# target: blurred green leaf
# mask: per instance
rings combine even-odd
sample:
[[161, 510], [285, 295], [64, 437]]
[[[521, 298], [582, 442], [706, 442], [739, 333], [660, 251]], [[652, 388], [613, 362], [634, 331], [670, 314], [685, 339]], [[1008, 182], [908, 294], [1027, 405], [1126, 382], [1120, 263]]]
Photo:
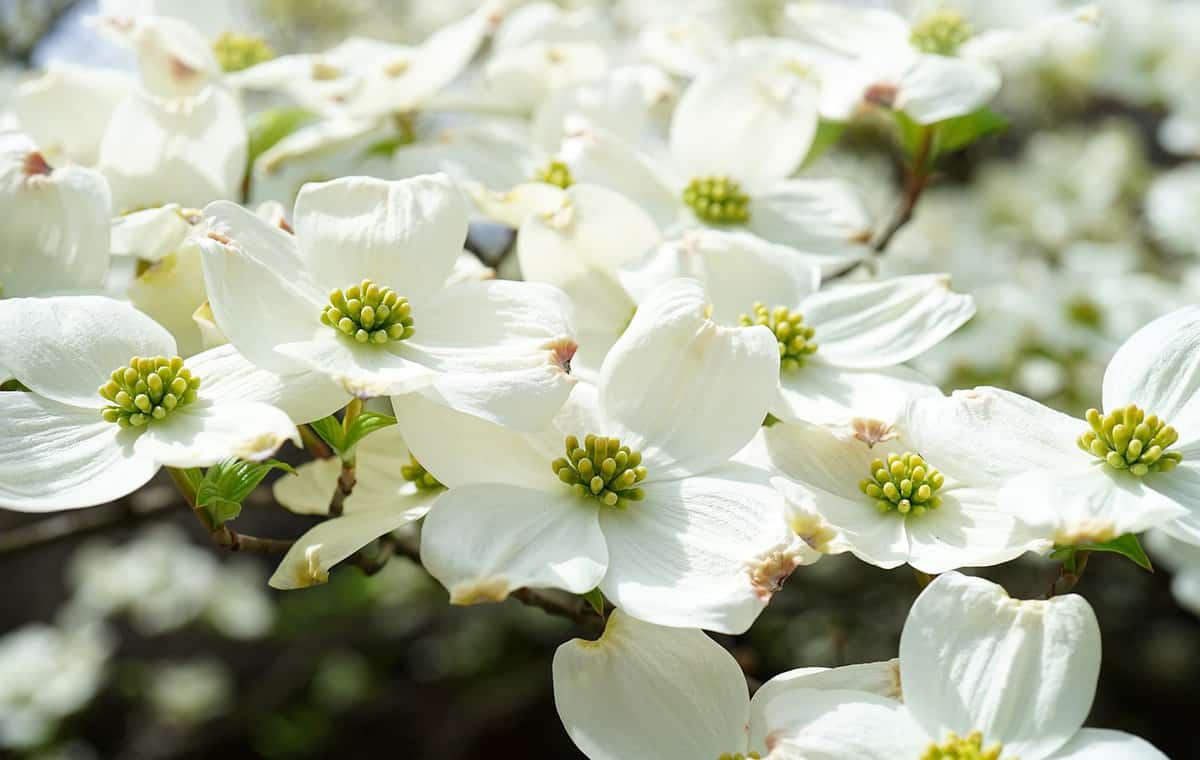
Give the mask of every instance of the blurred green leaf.
[[1075, 555], [1079, 552], [1089, 551], [1114, 553], [1122, 555], [1144, 569], [1153, 572], [1153, 567], [1149, 558], [1141, 546], [1137, 537], [1130, 532], [1107, 542], [1055, 547], [1050, 555], [1051, 559], [1062, 561], [1069, 571], [1074, 571]]
[[985, 137], [1006, 130], [1010, 124], [1009, 120], [987, 108], [983, 108], [973, 113], [938, 122], [933, 126], [937, 129], [935, 133], [934, 154], [942, 154], [957, 151]]
[[207, 514], [210, 524], [215, 527], [235, 518], [240, 514], [242, 501], [250, 494], [270, 471], [277, 469], [292, 473], [296, 472], [290, 465], [276, 460], [269, 460], [265, 462], [251, 462], [230, 458], [218, 463], [207, 470], [198, 484], [196, 492], [196, 506]]
[[281, 108], [266, 110], [253, 115], [248, 120], [249, 129], [247, 166], [249, 170], [261, 155], [308, 122], [315, 118], [315, 114], [303, 108]]

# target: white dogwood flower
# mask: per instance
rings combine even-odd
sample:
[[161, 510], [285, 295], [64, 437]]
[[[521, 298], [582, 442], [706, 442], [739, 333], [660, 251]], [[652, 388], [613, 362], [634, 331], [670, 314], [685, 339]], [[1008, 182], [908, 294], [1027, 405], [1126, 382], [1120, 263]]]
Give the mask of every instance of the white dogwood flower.
[[101, 504], [138, 489], [162, 466], [195, 467], [210, 465], [231, 456], [259, 460], [271, 455], [285, 440], [300, 441], [288, 411], [302, 422], [328, 414], [344, 401], [338, 388], [298, 379], [294, 383], [251, 366], [227, 346], [184, 360], [177, 355], [175, 342], [165, 329], [127, 304], [94, 295], [0, 300], [0, 351], [9, 372], [30, 391], [0, 392], [0, 506], [25, 511], [51, 511]]
[[804, 760], [817, 757], [892, 760], [899, 758], [957, 758], [1043, 760], [1077, 760], [1107, 758], [1126, 760], [1166, 760], [1166, 756], [1141, 738], [1118, 731], [1081, 728], [1092, 706], [1100, 666], [1101, 639], [1094, 611], [1082, 597], [1071, 595], [1032, 601], [1011, 599], [1002, 588], [986, 580], [949, 573], [934, 580], [914, 603], [904, 626], [900, 646], [900, 679], [903, 703], [863, 691], [797, 690], [791, 694], [791, 726], [767, 737], [772, 760]]
[[916, 400], [910, 410], [908, 429], [916, 448], [954, 477], [973, 478], [981, 475], [1007, 480], [999, 500], [1035, 530], [1062, 545], [1101, 542], [1156, 526], [1182, 540], [1200, 544], [1200, 394], [1200, 307], [1186, 307], [1153, 321], [1131, 336], [1112, 357], [1103, 379], [1103, 410], [1089, 410], [1085, 419], [1077, 419], [1010, 392], [988, 387], [956, 392], [948, 398]]
[[100, 290], [109, 266], [109, 189], [103, 177], [95, 172], [78, 166], [52, 167], [29, 136], [14, 132], [0, 132], [0, 215], [5, 221], [0, 227], [0, 297], [42, 295]]
[[905, 563], [930, 575], [957, 568], [1000, 564], [1032, 549], [1046, 549], [1049, 545], [998, 504], [998, 495], [1005, 481], [988, 477], [987, 471], [962, 474], [958, 480], [942, 470], [942, 458], [925, 458], [923, 449], [906, 440], [907, 427], [903, 419], [892, 425], [861, 420], [851, 429], [854, 435], [835, 435], [829, 428], [801, 423], [772, 425], [763, 432], [768, 459], [783, 475], [772, 480], [793, 508], [793, 528], [818, 550], [828, 554], [850, 551], [865, 562], [889, 569]]
[[357, 177], [306, 185], [296, 201], [293, 236], [235, 204], [218, 201], [205, 209], [213, 230], [200, 242], [209, 300], [219, 328], [253, 363], [280, 372], [308, 371], [335, 379], [350, 393], [363, 397], [419, 392], [436, 401], [504, 424], [539, 430], [560, 407], [574, 381], [567, 372], [575, 348], [569, 321], [570, 303], [562, 292], [545, 285], [494, 280], [445, 286], [467, 234], [467, 211], [461, 195], [445, 175], [431, 175], [393, 182]]
[[807, 256], [783, 246], [772, 245], [744, 233], [693, 232], [659, 247], [638, 263], [621, 268], [621, 281], [636, 300], [657, 284], [674, 277], [694, 277], [704, 282], [712, 300], [714, 321], [728, 325], [766, 325], [778, 338], [781, 367], [778, 391], [769, 411], [781, 420], [848, 425], [856, 418], [893, 422], [909, 398], [933, 391], [927, 379], [902, 364], [920, 355], [954, 332], [975, 313], [973, 298], [950, 290], [948, 275], [936, 274], [907, 276], [817, 289], [826, 257]]
[[[356, 445], [357, 485], [345, 501], [343, 515], [318, 524], [295, 541], [268, 582], [272, 587], [283, 589], [301, 588], [325, 582], [331, 568], [375, 539], [423, 517], [444, 488], [409, 452], [398, 427], [391, 426], [371, 434]], [[274, 481], [273, 490], [276, 501], [290, 510], [302, 514], [326, 515], [341, 472], [341, 461], [336, 457], [311, 461], [300, 466], [295, 477], [284, 476]]]
[[520, 434], [444, 409], [416, 395], [393, 398], [399, 424], [416, 458], [448, 488], [425, 519], [421, 555], [427, 569], [449, 589], [453, 603], [499, 601], [519, 587], [555, 587], [582, 594], [598, 586], [613, 603], [638, 618], [665, 625], [702, 627], [725, 632], [744, 632], [795, 567], [818, 558], [789, 529], [782, 500], [761, 470], [729, 461], [753, 436], [766, 412], [779, 358], [769, 331], [722, 328], [707, 319], [704, 292], [697, 282], [679, 279], [663, 286], [642, 305], [629, 328], [604, 361], [598, 389], [580, 382], [552, 424], [537, 434]]
[[900, 697], [899, 665], [894, 661], [833, 668], [808, 668], [784, 673], [762, 685], [751, 700], [745, 677], [735, 657], [699, 630], [663, 627], [640, 621], [618, 609], [610, 616], [603, 634], [597, 641], [578, 639], [562, 644], [555, 653], [553, 668], [555, 699], [560, 718], [573, 741], [589, 760], [622, 760], [642, 756], [663, 760], [728, 760], [766, 757], [766, 736], [786, 728], [791, 712], [804, 709], [794, 696], [821, 693], [867, 692], [886, 700]]

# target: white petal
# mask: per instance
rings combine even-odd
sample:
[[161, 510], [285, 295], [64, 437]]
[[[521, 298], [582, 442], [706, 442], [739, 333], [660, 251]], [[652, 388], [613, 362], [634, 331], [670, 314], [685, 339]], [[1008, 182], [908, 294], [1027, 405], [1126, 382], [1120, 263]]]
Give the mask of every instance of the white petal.
[[1167, 760], [1167, 756], [1148, 742], [1136, 736], [1119, 731], [1085, 728], [1079, 731], [1069, 742], [1052, 755], [1052, 760]]
[[209, 41], [191, 24], [168, 13], [152, 14], [137, 14], [98, 17], [94, 20], [99, 31], [117, 43], [130, 47], [137, 56], [140, 84], [150, 93], [165, 98], [176, 98], [194, 94], [219, 75], [221, 70]]
[[398, 181], [388, 181], [365, 177], [348, 177], [323, 183], [305, 185], [296, 200], [294, 222], [302, 263], [324, 289], [344, 288], [367, 277], [418, 304], [437, 292], [446, 280], [467, 236], [468, 215], [465, 200], [446, 175], [426, 175]]
[[1179, 431], [1182, 446], [1200, 439], [1200, 317], [1200, 307], [1186, 307], [1155, 320], [1133, 334], [1118, 350], [1108, 365], [1103, 381], [1103, 404], [1107, 412], [1135, 402], [1148, 414], [1155, 414]]
[[1087, 429], [1087, 423], [1053, 410], [1021, 395], [997, 388], [981, 387], [971, 390], [956, 391], [949, 397], [932, 397], [915, 400], [905, 414], [905, 435], [923, 455], [954, 479], [978, 485], [1001, 485], [1008, 480], [1031, 470], [1046, 468], [1066, 473], [1085, 470], [1093, 458], [1076, 446], [1076, 438]]
[[949, 484], [938, 492], [943, 501], [938, 509], [908, 519], [906, 526], [909, 539], [909, 564], [920, 571], [933, 575], [963, 567], [991, 566], [1011, 560], [1029, 550], [1050, 550], [1050, 543], [1040, 533], [1017, 521], [1013, 513], [997, 505], [997, 493], [991, 488], [966, 488]]
[[1187, 510], [1186, 514], [1163, 526], [1166, 531], [1178, 539], [1200, 547], [1200, 474], [1200, 444], [1194, 443], [1183, 448], [1184, 459], [1180, 465], [1166, 474], [1157, 474], [1146, 478], [1146, 485]]
[[771, 180], [787, 177], [797, 168], [809, 151], [817, 126], [817, 92], [812, 82], [795, 71], [786, 56], [770, 55], [766, 50], [738, 51], [725, 57], [696, 78], [681, 97], [671, 122], [670, 145], [672, 154], [688, 178], [717, 175], [727, 176], [750, 187], [758, 187]]
[[[1084, 470], [1065, 471], [1039, 470], [1019, 475], [1006, 483], [999, 493], [999, 505], [1010, 511], [1035, 534], [1065, 545], [1108, 541], [1126, 533], [1137, 533], [1152, 527], [1164, 527], [1173, 520], [1187, 514], [1186, 509], [1174, 500], [1149, 487], [1143, 478], [1112, 470], [1097, 460]], [[1157, 474], [1158, 478], [1169, 477], [1174, 471], [1165, 475]]]
[[218, 326], [240, 352], [257, 365], [281, 372], [295, 372], [305, 365], [276, 352], [280, 344], [309, 340], [318, 334], [332, 334], [330, 328], [319, 321], [328, 297], [311, 280], [300, 263], [294, 237], [236, 204], [219, 201], [207, 207], [204, 214], [212, 220], [213, 231], [196, 242], [202, 250], [202, 262], [209, 302]]
[[392, 345], [361, 344], [322, 325], [320, 330], [312, 339], [282, 344], [276, 347], [277, 352], [316, 372], [323, 374], [337, 383], [348, 393], [363, 398], [409, 393], [422, 389], [432, 381], [434, 374], [429, 368], [406, 357]]
[[589, 760], [626, 760], [637, 757], [651, 757], [657, 760], [691, 760], [717, 758], [724, 753], [743, 753], [746, 748], [746, 723], [749, 707], [745, 677], [732, 656], [700, 631], [667, 628], [645, 623], [617, 609], [609, 619], [603, 636], [597, 641], [575, 639], [560, 646], [554, 657], [553, 676], [556, 707], [567, 733]]
[[247, 157], [247, 139], [240, 107], [232, 95], [219, 87], [210, 87], [194, 97], [160, 100], [146, 94], [137, 94], [126, 99], [115, 111], [101, 146], [98, 169], [107, 177], [112, 188], [114, 210], [118, 211], [174, 203], [199, 208], [213, 200], [237, 197]]
[[[909, 557], [909, 544], [905, 519], [897, 513], [880, 514], [872, 501], [862, 494], [857, 498], [851, 498], [839, 493], [824, 490], [813, 484], [787, 478], [774, 478], [771, 483], [789, 503], [805, 510], [815, 509], [838, 535], [823, 550], [831, 554], [849, 550], [863, 561], [881, 568], [890, 569], [906, 563]], [[861, 471], [866, 472], [868, 468], [865, 463]]]
[[764, 716], [771, 731], [766, 742], [772, 751], [770, 757], [783, 760], [890, 760], [921, 757], [931, 742], [901, 704], [895, 700], [860, 691], [815, 689], [794, 691], [789, 699], [776, 705]]
[[229, 457], [258, 461], [268, 458], [288, 439], [299, 446], [300, 438], [295, 426], [284, 412], [265, 404], [249, 402], [223, 401], [214, 403], [205, 397], [203, 388], [200, 400], [186, 407], [178, 407], [163, 420], [155, 421], [139, 434], [133, 446], [136, 453], [165, 466], [178, 467], [200, 467], [209, 466]]
[[[63, 157], [83, 165], [92, 165], [97, 161], [100, 144], [112, 113], [120, 101], [136, 88], [136, 82], [128, 73], [104, 68], [79, 66], [60, 62], [50, 62], [46, 71], [36, 78], [20, 83], [12, 97], [12, 108], [22, 129], [35, 136], [55, 158]], [[70, 118], [64, 118], [64, 106], [70, 103]]]
[[190, 244], [176, 253], [170, 253], [146, 267], [129, 286], [126, 293], [131, 303], [170, 331], [176, 342], [178, 355], [188, 357], [203, 350], [203, 338], [200, 326], [192, 317], [206, 301], [200, 249]]
[[422, 494], [395, 496], [390, 504], [376, 509], [351, 513], [318, 524], [297, 539], [282, 560], [269, 580], [269, 586], [279, 589], [296, 589], [324, 583], [331, 568], [374, 540], [420, 518], [429, 510], [429, 499]]
[[500, 601], [520, 587], [551, 587], [582, 594], [598, 586], [609, 560], [595, 502], [582, 500], [566, 488], [544, 491], [495, 483], [482, 483], [456, 487], [439, 497], [422, 528], [421, 558], [429, 572], [449, 590], [452, 605]]
[[832, 2], [791, 3], [785, 10], [789, 33], [802, 39], [853, 56], [859, 56], [875, 52], [882, 48], [908, 47], [911, 29], [903, 17], [890, 10], [873, 8], [848, 7]]
[[602, 46], [587, 42], [549, 42], [539, 40], [513, 49], [496, 51], [484, 66], [483, 73], [489, 93], [517, 111], [530, 113], [554, 93], [568, 89], [576, 85], [601, 79], [607, 73], [609, 66], [608, 56]]
[[741, 633], [749, 627], [800, 561], [799, 541], [786, 522], [782, 497], [770, 486], [762, 472], [731, 463], [706, 475], [644, 486], [645, 499], [622, 510], [601, 509], [600, 523], [609, 548], [609, 571], [600, 587], [608, 598], [631, 615], [663, 626], [698, 627], [728, 633]]
[[696, 229], [661, 245], [640, 261], [621, 268], [621, 281], [637, 301], [644, 300], [652, 290], [667, 280], [679, 277], [690, 277], [702, 282], [712, 301], [714, 320], [724, 325], [736, 325], [741, 315], [751, 313], [754, 302], [761, 302], [770, 307], [780, 305], [795, 307], [819, 287], [821, 271], [816, 259], [794, 249], [769, 243], [749, 233]]
[[1074, 595], [1027, 601], [1011, 599], [998, 584], [949, 572], [935, 579], [915, 601], [904, 627], [900, 645], [901, 675], [906, 706], [928, 735], [939, 741], [952, 731], [962, 736], [981, 730], [985, 745], [1001, 742], [1007, 756], [1045, 759], [1077, 733], [1090, 709], [1099, 673], [1101, 641], [1095, 614], [1084, 598]]
[[225, 401], [243, 401], [264, 403], [278, 408], [285, 412], [298, 424], [320, 419], [345, 406], [350, 397], [343, 389], [323, 375], [310, 372], [301, 372], [281, 375], [259, 368], [252, 364], [231, 345], [224, 345], [195, 355], [187, 359], [186, 364], [194, 376], [202, 378], [204, 396]]
[[109, 266], [109, 221], [110, 194], [104, 178], [96, 172], [77, 166], [52, 168], [29, 138], [18, 133], [0, 134], [0, 217], [6, 220], [0, 228], [0, 292], [5, 297], [99, 290]]
[[126, 303], [97, 296], [18, 298], [0, 300], [0, 352], [6, 369], [28, 388], [55, 401], [98, 411], [107, 403], [98, 395], [98, 389], [116, 369], [125, 367], [133, 356], [174, 356], [175, 344], [169, 333], [151, 319]]
[[[551, 214], [563, 204], [564, 191], [556, 186], [541, 182], [520, 182], [506, 191], [493, 191], [477, 182], [463, 181], [463, 187], [481, 214], [492, 221], [514, 228], [519, 228], [531, 214]], [[518, 246], [521, 242], [521, 238], [518, 234]]]
[[920, 124], [930, 124], [950, 118], [969, 114], [985, 106], [998, 92], [1001, 82], [999, 73], [991, 64], [971, 59], [933, 55], [917, 55], [899, 78], [899, 89], [894, 108], [903, 111]]
[[695, 280], [678, 279], [664, 284], [642, 303], [628, 329], [610, 351], [602, 368], [601, 405], [605, 417], [631, 434], [629, 445], [643, 454], [648, 466], [655, 465], [651, 478], [660, 478], [668, 471], [701, 472], [727, 460], [752, 438], [766, 414], [776, 387], [779, 363], [778, 344], [773, 334], [765, 327], [725, 328], [707, 318], [706, 293]]
[[967, 321], [976, 312], [972, 296], [951, 292], [949, 275], [933, 274], [903, 277], [831, 288], [813, 295], [800, 305], [806, 322], [814, 327], [822, 361], [841, 367], [868, 369], [887, 367], [908, 361], [935, 345]]
[[821, 256], [825, 261], [822, 268], [826, 274], [843, 269], [846, 265], [867, 255], [872, 232], [871, 221], [857, 193], [849, 183], [839, 179], [795, 179], [774, 182], [763, 191], [751, 196], [748, 229], [763, 239]]
[[30, 393], [0, 391], [0, 505], [9, 509], [30, 512], [46, 512], [90, 506], [115, 500], [138, 489], [154, 475], [159, 467], [152, 460], [136, 455], [130, 442], [131, 434], [123, 434], [118, 426], [100, 419], [99, 404], [89, 410], [66, 406]]
[[621, 139], [601, 128], [589, 126], [569, 133], [562, 145], [558, 155], [568, 166], [576, 182], [601, 185], [619, 192], [634, 201], [653, 217], [656, 223], [664, 228], [676, 222], [682, 210], [682, 186], [677, 178], [671, 176], [666, 169]]
[[178, 204], [171, 203], [163, 206], [137, 211], [112, 219], [112, 252], [117, 255], [131, 256], [150, 262], [156, 262], [178, 249], [192, 227], [192, 223]]
[[568, 373], [576, 348], [570, 322], [571, 302], [560, 290], [542, 284], [496, 280], [455, 285], [435, 294], [424, 307], [413, 311], [417, 334], [398, 345], [395, 353], [434, 372], [432, 380], [421, 392], [433, 400], [516, 429], [530, 431], [542, 430], [565, 401], [575, 380]]
[[851, 425], [855, 419], [879, 421], [887, 425], [895, 425], [909, 402], [915, 399], [941, 395], [937, 387], [919, 373], [905, 366], [897, 366], [876, 370], [855, 370], [831, 366], [821, 361], [819, 347], [816, 358], [796, 370], [783, 372], [780, 377], [777, 397], [770, 410], [773, 415], [785, 421], [803, 421], [816, 424]]
[[[420, 394], [414, 393], [392, 398], [399, 428], [415, 457], [441, 482], [452, 488], [473, 483], [504, 483], [516, 486], [540, 487], [549, 490], [564, 487], [550, 467], [551, 462], [562, 454], [565, 435], [554, 430], [542, 435], [526, 435], [432, 401]], [[581, 383], [575, 387], [567, 406], [583, 400], [589, 389]]]
[[620, 332], [629, 321], [635, 307], [618, 280], [618, 269], [650, 249], [659, 239], [658, 228], [648, 214], [632, 201], [613, 190], [593, 185], [573, 185], [553, 211], [528, 216], [518, 231], [517, 250], [522, 274], [527, 280], [552, 284], [564, 289], [576, 304], [576, 321], [582, 327]]

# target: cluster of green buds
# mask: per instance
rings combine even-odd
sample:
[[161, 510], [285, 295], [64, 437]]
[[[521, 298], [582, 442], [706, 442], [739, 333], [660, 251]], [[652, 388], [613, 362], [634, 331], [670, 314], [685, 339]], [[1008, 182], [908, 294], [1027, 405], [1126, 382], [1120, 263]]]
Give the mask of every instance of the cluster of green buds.
[[860, 490], [875, 501], [876, 506], [880, 513], [895, 511], [901, 514], [919, 516], [940, 506], [942, 500], [935, 493], [944, 485], [944, 476], [936, 469], [928, 465], [920, 455], [906, 451], [903, 455], [893, 453], [888, 455], [886, 463], [878, 459], [872, 461], [870, 465], [871, 477], [860, 481]]
[[110, 380], [98, 389], [98, 394], [112, 405], [102, 408], [103, 419], [126, 428], [142, 428], [152, 421], [165, 419], [173, 410], [195, 401], [201, 382], [200, 378], [192, 376], [181, 357], [141, 357], [133, 356], [127, 366], [116, 369], [110, 374]]
[[929, 14], [912, 26], [910, 44], [915, 48], [925, 53], [946, 56], [954, 56], [962, 45], [974, 35], [973, 28], [960, 13], [954, 10], [944, 9]]
[[565, 189], [569, 187], [573, 184], [573, 178], [569, 168], [565, 163], [557, 159], [552, 159], [547, 165], [536, 170], [533, 178], [537, 181], [544, 182]]
[[799, 369], [808, 357], [817, 351], [819, 345], [811, 340], [816, 332], [813, 327], [804, 324], [802, 315], [783, 306], [768, 309], [762, 302], [756, 302], [753, 306], [753, 315], [741, 314], [738, 322], [743, 326], [763, 325], [772, 330], [778, 342], [782, 371], [789, 371]]
[[1002, 745], [996, 744], [986, 749], [982, 746], [983, 742], [982, 735], [979, 731], [974, 731], [963, 739], [953, 732], [949, 734], [947, 740], [942, 744], [930, 746], [919, 760], [999, 760], [1002, 750]]
[[589, 434], [585, 438], [581, 447], [577, 436], [567, 436], [565, 440], [566, 457], [555, 459], [552, 464], [552, 469], [561, 481], [570, 486], [580, 497], [593, 498], [605, 506], [622, 509], [627, 508], [631, 502], [641, 501], [645, 496], [639, 485], [647, 476], [647, 469], [641, 466], [642, 455], [622, 445], [617, 438], [602, 437]]
[[417, 489], [426, 491], [442, 489], [445, 486], [431, 474], [410, 454], [410, 464], [404, 465], [401, 468], [402, 477], [407, 481], [414, 483]]
[[213, 45], [213, 52], [222, 70], [228, 73], [245, 70], [255, 65], [271, 60], [276, 57], [275, 51], [262, 37], [226, 32], [216, 39]]
[[742, 192], [740, 184], [725, 176], [706, 176], [692, 179], [683, 192], [683, 200], [701, 220], [715, 224], [733, 224], [746, 223], [749, 219], [749, 196]]
[[1092, 429], [1079, 436], [1077, 443], [1081, 449], [1102, 460], [1114, 469], [1125, 470], [1138, 477], [1154, 472], [1165, 472], [1174, 468], [1183, 458], [1180, 452], [1166, 450], [1180, 438], [1177, 431], [1155, 415], [1146, 416], [1145, 412], [1135, 405], [1131, 404], [1103, 416], [1097, 409], [1089, 409], [1085, 416]]
[[332, 290], [329, 297], [330, 305], [326, 306], [321, 316], [322, 322], [358, 342], [380, 344], [407, 339], [415, 333], [411, 316], [411, 307], [406, 298], [400, 296], [388, 287], [380, 287], [369, 279], [365, 279], [359, 284]]

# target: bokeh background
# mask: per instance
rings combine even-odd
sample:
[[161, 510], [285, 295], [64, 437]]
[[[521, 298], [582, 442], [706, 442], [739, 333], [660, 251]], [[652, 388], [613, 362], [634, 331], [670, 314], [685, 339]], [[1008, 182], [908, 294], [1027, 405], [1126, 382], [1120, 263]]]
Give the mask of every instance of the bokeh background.
[[[595, 636], [599, 625], [574, 623], [517, 603], [452, 609], [443, 590], [414, 563], [399, 556], [370, 578], [352, 568], [335, 573], [327, 586], [282, 594], [266, 587], [271, 560], [230, 554], [211, 544], [168, 482], [160, 480], [117, 504], [43, 518], [0, 512], [0, 757], [145, 759], [382, 757], [429, 758], [578, 757], [554, 713], [549, 664], [556, 645], [573, 636]], [[1115, 347], [1145, 321], [1200, 296], [1200, 112], [1200, 3], [1159, 0], [1107, 0], [1100, 32], [1084, 40], [1065, 35], [1012, 67], [996, 111], [1011, 119], [1010, 129], [949, 160], [882, 262], [884, 274], [944, 270], [979, 302], [979, 315], [958, 334], [916, 364], [948, 389], [986, 383], [1008, 387], [1070, 412], [1097, 404], [1103, 368]], [[1200, 701], [1200, 561], [1151, 538], [1154, 574], [1112, 555], [1095, 556], [1077, 589], [1095, 606], [1104, 632], [1104, 670], [1090, 724], [1140, 733], [1174, 758], [1200, 757], [1194, 722]], [[791, 668], [886, 659], [895, 655], [905, 614], [920, 587], [908, 569], [882, 572], [843, 555], [800, 570], [747, 636], [724, 639], [754, 683]], [[321, 50], [354, 33], [413, 42], [474, 6], [464, 1], [248, 0], [236, 5], [279, 51]], [[95, 3], [58, 0], [0, 0], [0, 105], [29, 69], [56, 59], [116, 67], [132, 65], [126, 53], [101, 42], [80, 23]], [[805, 171], [853, 180], [880, 221], [893, 209], [897, 191], [895, 148], [884, 131], [866, 122]], [[252, 496], [237, 527], [255, 535], [298, 536], [309, 523], [276, 507], [266, 485]], [[1027, 558], [986, 572], [1018, 596], [1042, 596], [1057, 574], [1053, 563]], [[781, 4], [759, 0], [736, 5], [737, 35], [772, 30]], [[505, 237], [478, 230], [479, 247], [498, 257]], [[997, 13], [1018, 13], [1014, 4], [994, 2]], [[637, 19], [636, 1], [615, 10]]]

